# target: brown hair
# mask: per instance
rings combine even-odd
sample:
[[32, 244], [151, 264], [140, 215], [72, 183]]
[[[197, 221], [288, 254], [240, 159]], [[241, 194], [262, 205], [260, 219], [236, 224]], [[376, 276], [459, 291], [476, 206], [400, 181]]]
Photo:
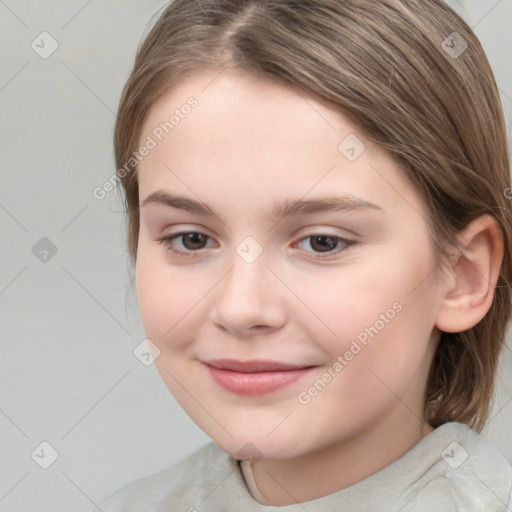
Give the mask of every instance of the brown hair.
[[458, 232], [483, 213], [495, 218], [502, 231], [505, 254], [492, 305], [486, 316], [475, 327], [460, 333], [443, 333], [432, 365], [426, 393], [426, 418], [434, 427], [446, 419], [463, 422], [481, 431], [487, 419], [493, 395], [495, 374], [511, 311], [511, 294], [507, 280], [512, 265], [512, 231], [511, 212], [504, 192], [509, 186], [509, 159], [504, 118], [496, 83], [483, 49], [468, 25], [441, 0], [175, 0], [166, 8], [138, 50], [134, 67], [122, 94], [115, 130], [115, 157], [125, 195], [129, 223], [128, 244], [132, 261], [136, 260], [139, 225], [139, 205], [136, 164], [131, 157], [139, 147], [142, 128], [151, 106], [170, 87], [201, 69], [233, 67], [297, 87], [348, 116], [363, 134], [390, 152], [429, 205], [432, 242], [439, 262], [447, 257], [446, 247], [453, 243]]

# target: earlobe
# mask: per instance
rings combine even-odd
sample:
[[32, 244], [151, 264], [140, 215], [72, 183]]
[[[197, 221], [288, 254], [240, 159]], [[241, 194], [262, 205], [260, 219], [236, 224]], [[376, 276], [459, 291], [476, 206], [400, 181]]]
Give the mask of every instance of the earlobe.
[[458, 238], [463, 249], [455, 253], [449, 271], [452, 277], [447, 285], [441, 300], [441, 304], [436, 319], [436, 327], [440, 330], [446, 332], [461, 332], [469, 329], [476, 325], [483, 318], [490, 308], [494, 297], [494, 292], [499, 275], [503, 257], [503, 241], [501, 231], [496, 220], [491, 215], [483, 215], [472, 221], [459, 235]]

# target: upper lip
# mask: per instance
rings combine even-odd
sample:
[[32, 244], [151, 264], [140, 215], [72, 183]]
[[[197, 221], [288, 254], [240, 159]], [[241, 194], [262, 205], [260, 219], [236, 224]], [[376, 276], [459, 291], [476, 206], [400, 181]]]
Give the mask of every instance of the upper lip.
[[207, 365], [221, 369], [244, 373], [266, 372], [275, 371], [286, 371], [302, 369], [310, 367], [312, 365], [295, 365], [287, 363], [265, 360], [257, 360], [241, 361], [230, 359], [218, 359], [203, 361]]

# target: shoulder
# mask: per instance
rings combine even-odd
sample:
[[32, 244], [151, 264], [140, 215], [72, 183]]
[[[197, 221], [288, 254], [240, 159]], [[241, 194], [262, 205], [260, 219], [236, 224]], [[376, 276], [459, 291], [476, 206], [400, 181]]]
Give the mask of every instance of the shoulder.
[[100, 510], [104, 512], [151, 512], [161, 510], [161, 506], [182, 505], [184, 510], [193, 509], [197, 496], [202, 494], [213, 474], [219, 475], [223, 473], [231, 474], [236, 466], [236, 461], [223, 452], [215, 443], [210, 442], [185, 459], [157, 473], [144, 477], [129, 484], [115, 492], [100, 504], [99, 508], [92, 511]]
[[429, 436], [432, 447], [437, 446], [437, 456], [424, 475], [416, 483], [410, 491], [404, 511], [423, 510], [422, 506], [428, 504], [440, 511], [461, 512], [504, 512], [512, 509], [512, 469], [503, 455], [483, 437], [465, 425], [458, 423], [451, 423], [439, 428]]

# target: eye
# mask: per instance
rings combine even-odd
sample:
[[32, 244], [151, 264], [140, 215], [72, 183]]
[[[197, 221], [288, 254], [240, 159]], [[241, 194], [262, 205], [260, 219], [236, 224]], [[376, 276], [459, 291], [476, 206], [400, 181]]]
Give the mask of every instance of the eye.
[[[213, 246], [207, 244], [214, 241], [207, 235], [200, 232], [181, 232], [170, 236], [166, 236], [156, 240], [163, 245], [165, 249], [179, 256], [188, 257], [206, 248]], [[355, 240], [350, 240], [342, 237], [326, 234], [315, 234], [303, 238], [296, 244], [307, 251], [315, 253], [320, 257], [326, 257], [334, 255], [356, 244]]]
[[186, 256], [192, 255], [190, 253], [196, 252], [206, 248], [208, 241], [212, 239], [203, 233], [199, 232], [183, 232], [164, 237], [157, 240], [159, 243], [163, 244], [166, 249], [176, 254]]
[[311, 235], [300, 240], [297, 245], [303, 245], [303, 248], [311, 252], [308, 247], [312, 250], [312, 252], [329, 255], [336, 254], [356, 243], [354, 240], [350, 240], [345, 238], [326, 234], [314, 234], [316, 235]]

